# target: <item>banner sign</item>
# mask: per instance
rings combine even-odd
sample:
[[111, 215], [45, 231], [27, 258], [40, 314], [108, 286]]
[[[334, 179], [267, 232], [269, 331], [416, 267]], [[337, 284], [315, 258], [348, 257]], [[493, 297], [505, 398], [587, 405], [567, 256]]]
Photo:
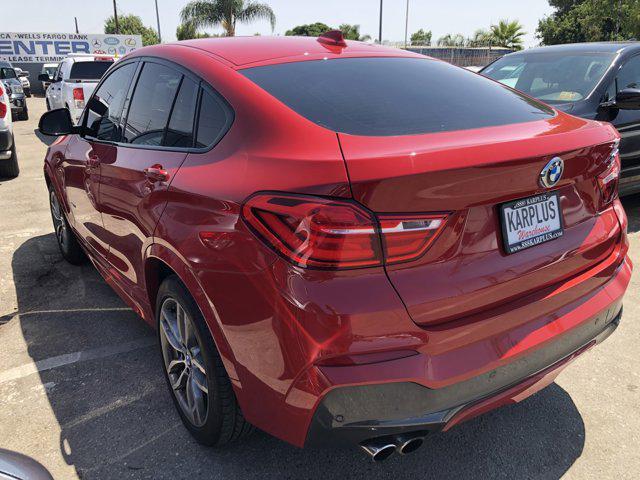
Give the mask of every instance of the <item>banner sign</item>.
[[38, 63], [59, 62], [70, 53], [112, 55], [120, 57], [142, 46], [142, 39], [140, 35], [79, 34], [71, 33], [14, 33], [0, 32], [0, 60], [19, 63]]

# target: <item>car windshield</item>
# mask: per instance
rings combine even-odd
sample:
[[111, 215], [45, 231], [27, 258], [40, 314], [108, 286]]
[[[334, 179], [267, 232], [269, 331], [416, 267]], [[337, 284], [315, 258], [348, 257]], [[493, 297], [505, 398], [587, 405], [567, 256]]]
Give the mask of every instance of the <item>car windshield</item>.
[[99, 80], [103, 75], [113, 64], [113, 62], [101, 61], [86, 61], [82, 62], [76, 62], [72, 65], [69, 78], [75, 80]]
[[0, 68], [0, 79], [12, 79], [17, 78], [16, 71], [12, 68]]
[[44, 72], [42, 73], [45, 73], [49, 75], [51, 77], [55, 74], [57, 67], [58, 66], [53, 66], [49, 67], [44, 67]]
[[596, 53], [570, 54], [566, 52], [560, 53], [524, 53], [506, 56], [487, 66], [481, 73], [486, 76], [541, 100], [547, 103], [555, 104], [577, 102], [588, 96], [593, 90], [609, 67], [615, 55], [610, 53]]
[[377, 136], [410, 135], [469, 129], [534, 121], [552, 117], [554, 112], [542, 104], [485, 79], [476, 74], [440, 61], [418, 58], [352, 58], [344, 59], [296, 62], [249, 68], [240, 72], [295, 111], [310, 120], [333, 131], [357, 135]]

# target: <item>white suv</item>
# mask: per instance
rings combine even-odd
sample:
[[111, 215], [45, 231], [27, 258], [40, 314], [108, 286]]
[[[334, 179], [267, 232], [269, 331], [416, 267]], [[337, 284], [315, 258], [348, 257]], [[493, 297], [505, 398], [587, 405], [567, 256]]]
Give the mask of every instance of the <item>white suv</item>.
[[0, 81], [0, 177], [15, 177], [19, 174], [19, 169], [14, 141], [13, 128], [11, 114], [11, 106], [5, 85]]
[[[114, 57], [99, 55], [70, 55], [61, 61], [46, 92], [46, 104], [48, 110], [66, 108], [70, 111], [72, 119], [77, 123], [84, 109], [85, 99], [89, 99], [102, 76], [114, 62]], [[40, 74], [39, 81], [49, 81], [47, 74]]]

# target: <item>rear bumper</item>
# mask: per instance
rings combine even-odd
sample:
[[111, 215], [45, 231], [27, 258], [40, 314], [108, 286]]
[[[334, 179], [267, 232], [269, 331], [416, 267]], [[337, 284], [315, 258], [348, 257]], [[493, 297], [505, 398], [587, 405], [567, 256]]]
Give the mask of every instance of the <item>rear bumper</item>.
[[318, 406], [311, 422], [306, 442], [306, 446], [333, 445], [337, 443], [357, 444], [369, 439], [406, 433], [444, 431], [459, 423], [506, 404], [517, 403], [549, 385], [572, 360], [612, 334], [619, 324], [622, 314], [622, 306], [616, 304], [585, 322], [579, 327], [547, 345], [508, 364], [468, 380], [440, 389], [430, 389], [420, 384], [408, 382], [339, 387], [332, 390], [324, 397]]

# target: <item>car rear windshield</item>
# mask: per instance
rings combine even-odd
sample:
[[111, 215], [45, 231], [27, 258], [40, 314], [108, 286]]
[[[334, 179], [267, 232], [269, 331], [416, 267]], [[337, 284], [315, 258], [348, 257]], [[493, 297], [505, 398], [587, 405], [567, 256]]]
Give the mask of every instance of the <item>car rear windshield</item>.
[[99, 80], [103, 75], [113, 64], [113, 62], [101, 61], [88, 61], [84, 62], [76, 62], [72, 65], [69, 78], [75, 80]]
[[249, 68], [240, 72], [295, 111], [319, 125], [334, 131], [356, 135], [373, 136], [409, 135], [460, 130], [527, 122], [548, 118], [554, 115], [553, 110], [539, 103], [469, 71], [437, 60], [415, 58], [351, 58], [330, 60], [307, 61]]
[[505, 56], [485, 68], [481, 73], [486, 76], [548, 103], [569, 103], [582, 100], [590, 94], [608, 69], [615, 55], [608, 53], [533, 52]]

